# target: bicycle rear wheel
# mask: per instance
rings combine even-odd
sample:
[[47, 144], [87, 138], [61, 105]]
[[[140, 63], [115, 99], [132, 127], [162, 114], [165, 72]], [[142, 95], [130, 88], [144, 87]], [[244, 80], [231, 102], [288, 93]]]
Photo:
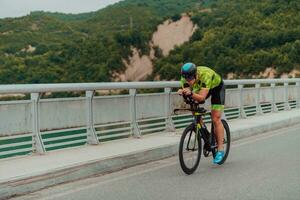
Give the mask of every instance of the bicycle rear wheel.
[[[223, 140], [224, 148], [224, 153], [225, 153], [223, 158], [221, 162], [217, 164], [222, 165], [226, 160], [228, 156], [230, 148], [231, 139], [229, 126], [228, 125], [226, 121], [222, 119], [222, 121], [221, 119], [224, 129], [224, 142]], [[212, 132], [211, 130], [212, 138], [212, 143], [211, 141], [212, 146], [216, 146], [216, 140], [214, 132], [214, 129], [212, 125]], [[212, 149], [213, 158], [215, 158], [215, 156], [217, 151], [217, 147], [216, 147]]]
[[195, 125], [191, 123], [184, 131], [181, 137], [181, 138], [179, 146], [179, 157], [180, 165], [183, 171], [188, 175], [193, 173], [197, 168], [199, 164], [201, 156], [201, 152], [202, 148], [201, 147], [201, 143], [200, 134], [197, 134], [195, 129]]

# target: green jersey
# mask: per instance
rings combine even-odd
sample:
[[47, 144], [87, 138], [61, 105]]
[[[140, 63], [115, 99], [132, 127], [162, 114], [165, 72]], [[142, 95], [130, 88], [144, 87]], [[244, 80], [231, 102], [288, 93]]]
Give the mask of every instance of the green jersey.
[[[193, 92], [198, 92], [203, 88], [210, 90], [216, 87], [221, 83], [222, 79], [220, 75], [219, 75], [213, 70], [207, 67], [203, 66], [198, 66], [197, 69], [197, 75], [196, 80], [192, 87]], [[180, 80], [182, 87], [186, 87], [187, 82], [186, 82], [185, 78], [181, 77], [181, 80]]]

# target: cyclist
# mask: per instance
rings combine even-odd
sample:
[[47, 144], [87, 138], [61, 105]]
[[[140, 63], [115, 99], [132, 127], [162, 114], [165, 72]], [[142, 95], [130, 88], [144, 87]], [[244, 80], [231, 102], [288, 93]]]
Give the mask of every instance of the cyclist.
[[181, 79], [180, 81], [183, 89], [179, 89], [178, 92], [181, 95], [190, 95], [195, 101], [202, 102], [211, 96], [211, 115], [214, 126], [215, 134], [218, 146], [218, 150], [215, 157], [213, 161], [214, 164], [217, 164], [221, 162], [224, 156], [224, 149], [223, 145], [224, 135], [224, 129], [223, 125], [221, 121], [221, 117], [224, 110], [225, 94], [225, 89], [223, 81], [220, 75], [219, 76], [216, 72], [209, 68], [204, 66], [197, 66], [193, 63], [185, 63], [181, 68]]

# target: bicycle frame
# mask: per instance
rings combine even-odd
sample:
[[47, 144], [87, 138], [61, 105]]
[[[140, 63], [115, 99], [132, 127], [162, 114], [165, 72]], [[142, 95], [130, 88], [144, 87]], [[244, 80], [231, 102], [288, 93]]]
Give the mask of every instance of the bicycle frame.
[[190, 105], [190, 109], [174, 109], [174, 111], [175, 113], [180, 110], [185, 111], [191, 111], [193, 115], [194, 118], [193, 125], [195, 128], [197, 135], [199, 134], [199, 136], [203, 139], [208, 151], [211, 151], [212, 146], [211, 143], [211, 134], [213, 134], [209, 132], [203, 120], [203, 116], [207, 114], [210, 114], [211, 116], [211, 113], [206, 111], [204, 108], [200, 107], [199, 108], [199, 104], [203, 104], [205, 102], [198, 102], [194, 100], [191, 96], [183, 96], [184, 99], [186, 104]]
[[[202, 117], [207, 114], [211, 114], [211, 112], [207, 112], [203, 107], [199, 107], [200, 102], [195, 101], [191, 96], [183, 96], [186, 104], [190, 105], [190, 109], [174, 109], [174, 113], [177, 114], [176, 112], [180, 110], [191, 111], [193, 116], [193, 122], [189, 126], [185, 128], [181, 137], [179, 147], [179, 157], [180, 165], [183, 171], [188, 175], [193, 173], [197, 168], [199, 164], [201, 157], [201, 150], [206, 158], [209, 156], [211, 151], [213, 157], [217, 156], [218, 148], [217, 150], [218, 145], [214, 133], [214, 128], [213, 123], [211, 127], [211, 131], [209, 131]], [[220, 165], [224, 163], [228, 155], [230, 146], [230, 133], [228, 125], [225, 120], [222, 120], [223, 125], [226, 132], [226, 141], [224, 136], [223, 142], [227, 144], [224, 156], [222, 160], [218, 164]], [[185, 159], [185, 155], [190, 156], [188, 155], [195, 156], [194, 151], [196, 154], [196, 159], [194, 160], [192, 165], [188, 164], [187, 166], [187, 160]], [[204, 144], [202, 146], [202, 139]], [[184, 154], [186, 153], [192, 153], [190, 154]]]
[[202, 113], [196, 112], [192, 114], [194, 115], [194, 121], [195, 122], [193, 122], [195, 126], [196, 130], [196, 133], [201, 135], [199, 136], [202, 138], [203, 138], [205, 144], [208, 145], [209, 145], [209, 149], [211, 147], [210, 140], [210, 134], [213, 134], [209, 132], [207, 128], [205, 123], [204, 122], [202, 117], [208, 113]]

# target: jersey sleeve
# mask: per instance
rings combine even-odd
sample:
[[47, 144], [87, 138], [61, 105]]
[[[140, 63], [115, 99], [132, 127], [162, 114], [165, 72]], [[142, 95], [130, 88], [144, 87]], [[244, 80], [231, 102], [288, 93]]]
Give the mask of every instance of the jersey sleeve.
[[181, 87], [184, 88], [189, 87], [189, 86], [186, 81], [183, 77], [181, 77], [180, 82]]
[[212, 86], [212, 80], [213, 76], [212, 78], [213, 75], [209, 73], [208, 73], [206, 74], [205, 74], [204, 78], [203, 76], [202, 88], [208, 89], [209, 90]]

